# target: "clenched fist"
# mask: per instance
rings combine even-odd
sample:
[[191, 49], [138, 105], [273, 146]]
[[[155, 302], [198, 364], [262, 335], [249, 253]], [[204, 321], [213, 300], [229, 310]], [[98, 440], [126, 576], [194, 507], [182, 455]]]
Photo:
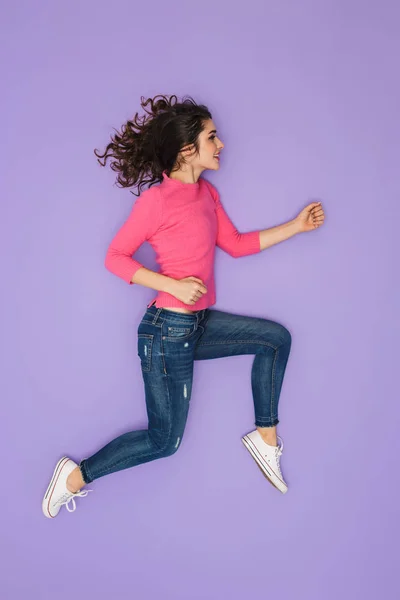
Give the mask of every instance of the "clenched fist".
[[176, 280], [172, 288], [170, 293], [179, 300], [184, 303], [188, 305], [193, 305], [208, 291], [202, 280], [192, 276], [177, 280]]
[[313, 202], [306, 206], [299, 214], [294, 220], [296, 223], [299, 232], [304, 232], [311, 231], [323, 225], [325, 218], [324, 210], [323, 210], [321, 202]]

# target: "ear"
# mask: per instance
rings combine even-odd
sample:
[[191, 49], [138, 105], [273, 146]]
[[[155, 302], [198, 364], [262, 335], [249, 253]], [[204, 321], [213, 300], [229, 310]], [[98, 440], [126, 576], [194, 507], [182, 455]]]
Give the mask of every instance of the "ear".
[[182, 148], [180, 152], [184, 155], [190, 155], [194, 149], [194, 147], [193, 143]]

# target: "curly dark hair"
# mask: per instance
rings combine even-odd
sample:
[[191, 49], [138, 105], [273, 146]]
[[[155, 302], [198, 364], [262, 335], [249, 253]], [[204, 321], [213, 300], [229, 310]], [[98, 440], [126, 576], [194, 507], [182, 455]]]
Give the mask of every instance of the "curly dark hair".
[[[168, 175], [181, 167], [183, 159], [178, 156], [182, 149], [189, 145], [193, 145], [196, 154], [199, 150], [198, 137], [203, 130], [205, 121], [213, 117], [205, 105], [199, 105], [189, 96], [185, 96], [182, 102], [177, 102], [177, 96], [173, 95], [169, 97], [157, 94], [153, 99], [141, 97], [141, 105], [147, 114], [140, 117], [137, 112], [133, 119], [128, 121], [122, 126], [121, 131], [111, 136], [111, 141], [107, 146], [103, 155], [94, 150], [101, 166], [105, 166], [108, 158], [114, 159], [110, 164], [112, 170], [117, 171], [117, 186], [122, 188], [136, 186], [139, 193], [134, 195], [139, 196], [143, 188], [147, 183], [150, 187], [163, 179], [162, 174], [165, 170]], [[151, 111], [145, 108], [150, 103]]]

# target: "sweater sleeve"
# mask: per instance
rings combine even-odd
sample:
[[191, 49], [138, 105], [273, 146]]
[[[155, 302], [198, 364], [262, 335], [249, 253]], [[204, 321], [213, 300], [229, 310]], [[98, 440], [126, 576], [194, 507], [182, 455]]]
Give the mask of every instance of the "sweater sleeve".
[[225, 211], [219, 198], [219, 194], [215, 187], [207, 181], [207, 184], [216, 205], [216, 211], [218, 227], [217, 240], [216, 245], [232, 256], [236, 258], [261, 252], [259, 231], [254, 231], [246, 233], [239, 233], [233, 224]]
[[132, 258], [132, 256], [144, 242], [150, 240], [161, 224], [162, 214], [161, 199], [161, 195], [157, 187], [152, 187], [145, 190], [136, 200], [127, 219], [120, 229], [119, 229], [108, 248], [105, 259], [105, 267], [114, 274], [120, 277], [129, 284], [132, 284], [132, 278], [136, 271], [143, 266], [142, 264]]

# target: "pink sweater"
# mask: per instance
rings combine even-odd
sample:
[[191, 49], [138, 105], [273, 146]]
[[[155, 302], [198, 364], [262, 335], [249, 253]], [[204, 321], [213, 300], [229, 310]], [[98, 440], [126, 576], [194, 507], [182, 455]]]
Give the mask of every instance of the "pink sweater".
[[216, 296], [214, 274], [214, 258], [216, 245], [235, 258], [260, 252], [259, 232], [239, 233], [231, 222], [220, 201], [218, 192], [211, 183], [200, 177], [197, 183], [184, 183], [171, 178], [164, 172], [162, 182], [143, 191], [134, 204], [130, 214], [111, 242], [106, 255], [105, 264], [106, 268], [129, 283], [136, 272], [142, 265], [131, 257], [145, 241], [149, 242], [155, 251], [160, 273], [171, 278], [180, 279], [191, 276], [200, 278], [209, 290], [193, 305], [187, 305], [166, 292], [159, 292], [149, 305], [154, 304], [158, 307], [180, 307], [192, 310], [200, 310], [216, 304]]

